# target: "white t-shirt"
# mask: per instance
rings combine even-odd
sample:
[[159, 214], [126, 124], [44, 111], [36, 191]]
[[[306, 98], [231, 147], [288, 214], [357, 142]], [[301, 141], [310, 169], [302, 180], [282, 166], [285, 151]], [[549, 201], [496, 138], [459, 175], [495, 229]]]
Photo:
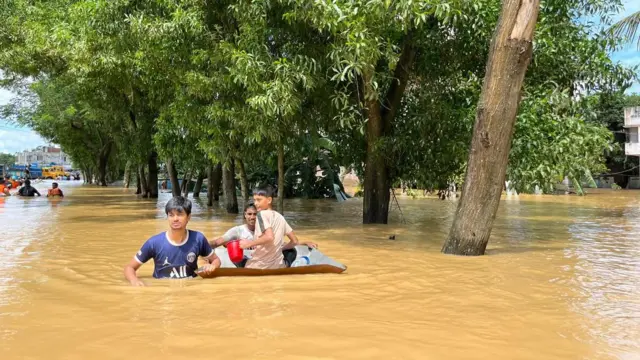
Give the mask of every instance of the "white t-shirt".
[[225, 241], [240, 240], [244, 239], [245, 240], [254, 240], [254, 232], [250, 230], [246, 224], [242, 224], [244, 225], [239, 225], [232, 228], [227, 231], [222, 237]]

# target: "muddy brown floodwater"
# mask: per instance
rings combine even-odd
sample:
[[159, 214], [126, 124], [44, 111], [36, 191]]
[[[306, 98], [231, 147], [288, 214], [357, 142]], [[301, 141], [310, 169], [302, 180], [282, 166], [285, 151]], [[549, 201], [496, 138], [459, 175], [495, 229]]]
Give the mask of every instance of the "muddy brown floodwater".
[[[287, 200], [285, 216], [302, 239], [318, 242], [324, 253], [350, 266], [346, 274], [278, 277], [172, 280], [152, 280], [152, 261], [140, 269], [147, 288], [131, 288], [122, 277], [122, 269], [146, 238], [166, 228], [162, 209], [170, 194], [162, 194], [159, 200], [136, 199], [128, 189], [88, 187], [62, 181], [65, 200], [0, 198], [0, 359], [180, 359], [185, 358], [288, 359], [640, 359], [640, 192], [625, 191], [596, 193], [583, 198], [572, 196], [525, 196], [505, 198], [501, 204], [487, 256], [474, 258], [446, 256], [438, 253], [451, 223], [455, 201], [399, 199], [408, 224], [402, 224], [395, 205], [388, 226], [361, 226], [361, 199], [352, 199], [342, 204], [329, 200]], [[214, 238], [241, 221], [241, 217], [227, 216], [222, 209], [207, 209], [204, 197], [196, 202], [190, 227]], [[50, 182], [35, 185], [44, 193]]]

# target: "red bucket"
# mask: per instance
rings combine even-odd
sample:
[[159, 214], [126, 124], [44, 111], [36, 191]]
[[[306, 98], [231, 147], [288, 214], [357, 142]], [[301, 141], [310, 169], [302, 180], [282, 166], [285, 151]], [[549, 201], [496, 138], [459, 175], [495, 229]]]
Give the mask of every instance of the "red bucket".
[[240, 247], [239, 240], [234, 240], [229, 242], [228, 242], [226, 246], [230, 260], [233, 262], [239, 262], [243, 259], [244, 255], [243, 249]]

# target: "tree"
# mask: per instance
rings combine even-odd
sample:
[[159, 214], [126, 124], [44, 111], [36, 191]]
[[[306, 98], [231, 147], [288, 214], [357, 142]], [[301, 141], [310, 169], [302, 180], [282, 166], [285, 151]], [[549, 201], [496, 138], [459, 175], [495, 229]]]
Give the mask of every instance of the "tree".
[[463, 255], [483, 255], [488, 242], [503, 187], [513, 132], [521, 95], [521, 89], [527, 68], [532, 56], [532, 42], [540, 5], [539, 0], [505, 0], [502, 5], [502, 11], [491, 46], [483, 87], [476, 118], [466, 176], [461, 197], [449, 235], [442, 249], [444, 253]]
[[638, 28], [640, 24], [640, 11], [632, 14], [623, 19], [614, 25], [612, 29], [618, 37], [622, 37], [626, 39], [630, 42], [636, 41], [638, 49], [640, 50], [640, 36], [638, 36]]
[[16, 156], [8, 153], [0, 153], [0, 164], [7, 165], [12, 165], [14, 164], [16, 160]]

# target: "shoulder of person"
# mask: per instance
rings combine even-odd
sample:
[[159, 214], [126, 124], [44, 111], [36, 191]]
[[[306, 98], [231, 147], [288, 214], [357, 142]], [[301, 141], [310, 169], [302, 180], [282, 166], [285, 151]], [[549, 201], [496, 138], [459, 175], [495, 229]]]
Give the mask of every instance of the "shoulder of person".
[[202, 232], [195, 230], [188, 230], [189, 232], [189, 237], [191, 238], [202, 239], [206, 239], [206, 236]]

